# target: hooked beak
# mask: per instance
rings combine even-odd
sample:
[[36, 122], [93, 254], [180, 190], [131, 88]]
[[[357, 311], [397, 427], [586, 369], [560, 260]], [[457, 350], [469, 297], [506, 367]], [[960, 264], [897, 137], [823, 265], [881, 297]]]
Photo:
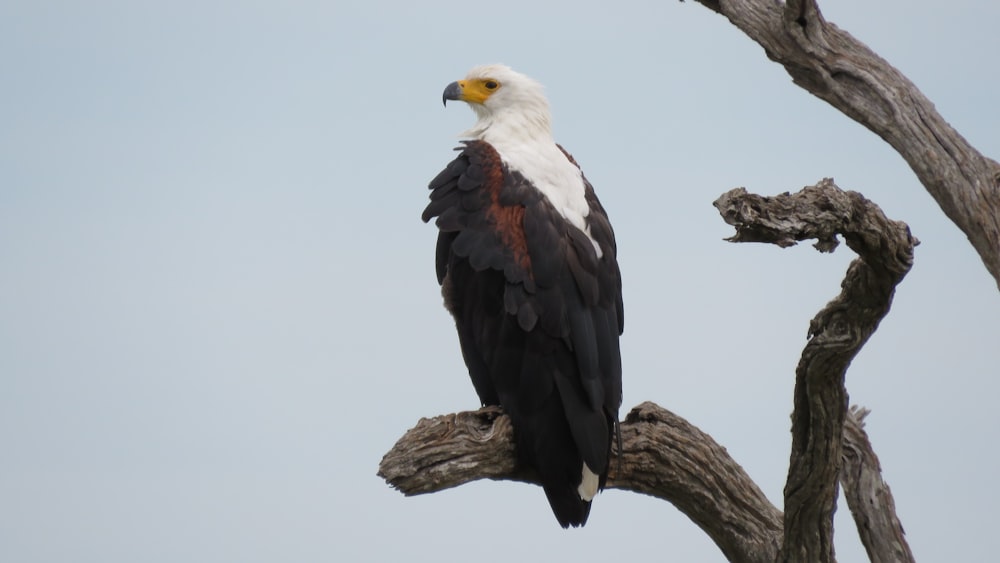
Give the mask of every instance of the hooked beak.
[[443, 103], [446, 107], [448, 100], [461, 100], [462, 92], [462, 88], [458, 81], [456, 81], [449, 84], [444, 90], [442, 98]]

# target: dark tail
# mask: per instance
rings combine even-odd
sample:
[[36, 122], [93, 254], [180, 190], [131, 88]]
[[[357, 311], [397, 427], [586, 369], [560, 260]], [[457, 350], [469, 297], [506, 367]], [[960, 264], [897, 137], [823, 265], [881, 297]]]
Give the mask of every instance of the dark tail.
[[582, 500], [576, 490], [572, 488], [558, 488], [543, 486], [544, 490], [555, 517], [563, 528], [583, 526], [587, 522], [592, 502]]

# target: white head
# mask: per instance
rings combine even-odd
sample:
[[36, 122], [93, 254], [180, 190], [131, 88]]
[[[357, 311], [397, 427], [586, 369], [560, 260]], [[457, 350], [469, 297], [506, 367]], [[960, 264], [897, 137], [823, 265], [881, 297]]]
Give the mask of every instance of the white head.
[[540, 83], [501, 64], [493, 64], [473, 67], [464, 79], [449, 84], [443, 94], [443, 101], [458, 100], [468, 103], [478, 117], [477, 124], [461, 135], [478, 139], [486, 139], [490, 137], [517, 138], [525, 140], [551, 140], [551, 121], [548, 103]]
[[[541, 85], [530, 78], [503, 65], [494, 64], [474, 67], [464, 79], [449, 84], [443, 94], [443, 101], [456, 100], [467, 102], [478, 117], [476, 125], [462, 133], [463, 137], [484, 141], [492, 146], [509, 169], [518, 172], [533, 186], [544, 195], [561, 215], [589, 236], [586, 218], [590, 213], [585, 184], [581, 171], [552, 139], [549, 106]], [[596, 480], [585, 478], [584, 495], [596, 487]], [[602, 254], [599, 245], [591, 239], [599, 258]]]

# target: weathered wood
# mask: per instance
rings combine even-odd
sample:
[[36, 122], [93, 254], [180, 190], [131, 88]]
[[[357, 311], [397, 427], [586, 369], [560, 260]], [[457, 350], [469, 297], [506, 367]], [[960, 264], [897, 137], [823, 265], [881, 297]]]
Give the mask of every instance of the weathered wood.
[[763, 493], [735, 460], [708, 435], [681, 417], [650, 402], [645, 402], [634, 408], [627, 416], [622, 427], [623, 441], [622, 474], [613, 474], [609, 482], [610, 487], [644, 493], [670, 502], [709, 535], [730, 562], [771, 562], [775, 560], [781, 539], [781, 512], [769, 502]]
[[[847, 396], [843, 379], [848, 365], [890, 308], [895, 286], [911, 267], [915, 240], [904, 223], [888, 220], [877, 206], [855, 192], [843, 192], [829, 179], [795, 193], [763, 198], [739, 188], [722, 195], [715, 203], [725, 221], [736, 228], [733, 242], [767, 242], [786, 247], [815, 237], [818, 250], [829, 252], [837, 246], [838, 233], [859, 256], [849, 267], [840, 295], [820, 311], [810, 324], [807, 343], [797, 369], [792, 420], [793, 441], [783, 514], [774, 507], [735, 461], [714, 440], [683, 419], [649, 402], [632, 409], [622, 424], [623, 443], [620, 466], [614, 468], [607, 486], [643, 493], [671, 502], [707, 533], [731, 562], [833, 561], [833, 515], [842, 460], [842, 438], [847, 417]], [[517, 466], [511, 423], [496, 407], [422, 420], [402, 437], [380, 463], [379, 475], [407, 495], [433, 492], [483, 478], [508, 479], [537, 483], [535, 476]], [[884, 535], [880, 532], [861, 536], [864, 542], [876, 541]], [[883, 502], [872, 510], [895, 510], [891, 502]], [[894, 514], [869, 516], [899, 523]], [[845, 487], [855, 487], [857, 482], [845, 480]]]
[[520, 476], [517, 467], [511, 422], [499, 407], [491, 406], [477, 410], [420, 419], [416, 426], [407, 431], [380, 462], [378, 474], [395, 488], [408, 496], [435, 492], [481, 479], [531, 480], [529, 476]]
[[849, 401], [844, 382], [847, 367], [889, 310], [895, 288], [912, 266], [914, 246], [918, 243], [904, 223], [888, 220], [877, 206], [858, 193], [841, 191], [829, 178], [795, 193], [769, 197], [750, 194], [741, 188], [725, 193], [715, 203], [726, 222], [736, 227], [736, 235], [728, 239], [735, 242], [770, 242], [784, 247], [806, 239], [819, 239], [815, 246], [822, 251], [832, 251], [837, 245], [836, 234], [840, 234], [859, 257], [850, 264], [839, 296], [826, 305], [811, 321], [808, 333], [809, 340], [797, 365], [792, 420], [792, 446], [785, 492], [782, 561], [835, 562], [833, 543], [833, 515], [836, 505], [841, 460], [842, 436]]
[[913, 563], [915, 559], [905, 538], [905, 533], [896, 513], [894, 500], [889, 487], [882, 478], [880, 464], [864, 429], [864, 420], [870, 411], [852, 405], [844, 426], [843, 441], [843, 463], [840, 476], [846, 500], [870, 560], [874, 563]]
[[[614, 461], [607, 487], [642, 493], [671, 502], [707, 533], [731, 562], [768, 563], [775, 561], [781, 541], [781, 515], [747, 474], [712, 438], [682, 418], [650, 402], [645, 402], [632, 409], [621, 424], [623, 444], [620, 466]], [[538, 479], [517, 468], [512, 429], [509, 419], [493, 406], [479, 410], [422, 419], [396, 443], [380, 462], [379, 474], [391, 485], [408, 495], [429, 493], [481, 479], [507, 479], [538, 484]]]
[[769, 58], [783, 65], [796, 84], [828, 103], [884, 139], [901, 155], [947, 216], [964, 232], [990, 272], [1000, 286], [1000, 164], [981, 154], [944, 120], [920, 90], [901, 73], [859, 41], [823, 18], [815, 0], [790, 0], [783, 4], [772, 0], [697, 0], [702, 4], [728, 18], [730, 22], [763, 47]]
[[[730, 562], [771, 562], [777, 560], [782, 539], [782, 512], [773, 506], [726, 450], [688, 421], [648, 401], [632, 409], [622, 424], [624, 450], [620, 474], [615, 466], [608, 487], [643, 493], [672, 503], [711, 536]], [[409, 430], [381, 460], [378, 474], [407, 496], [431, 493], [481, 479], [510, 480], [539, 484], [536, 478], [518, 471], [510, 422], [498, 407], [421, 419], [413, 429]], [[854, 406], [844, 425], [844, 464], [841, 470], [841, 482], [865, 546], [873, 562], [913, 562], [887, 486], [881, 479], [879, 463], [862, 428], [863, 415]]]

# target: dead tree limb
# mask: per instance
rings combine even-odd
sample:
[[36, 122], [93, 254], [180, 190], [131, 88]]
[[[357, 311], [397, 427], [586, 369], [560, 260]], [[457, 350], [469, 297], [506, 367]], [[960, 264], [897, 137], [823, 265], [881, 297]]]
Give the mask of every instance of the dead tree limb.
[[947, 216], [964, 232], [990, 272], [1000, 286], [1000, 163], [982, 155], [943, 119], [928, 99], [905, 76], [851, 35], [824, 19], [815, 0], [789, 0], [784, 3], [767, 0], [696, 0], [701, 4], [721, 14], [763, 48], [770, 59], [783, 65], [796, 84], [825, 101], [885, 140], [902, 156]]
[[911, 563], [915, 561], [906, 540], [903, 528], [896, 514], [894, 501], [889, 487], [882, 478], [880, 464], [864, 429], [864, 419], [869, 414], [868, 410], [852, 406], [844, 427], [843, 442], [844, 461], [840, 477], [847, 503], [857, 526], [859, 535], [872, 563]]
[[828, 179], [795, 193], [763, 198], [741, 188], [725, 193], [714, 203], [726, 222], [736, 227], [736, 235], [727, 240], [735, 242], [769, 242], [785, 247], [803, 240], [817, 238], [816, 249], [830, 252], [838, 245], [836, 234], [842, 234], [848, 246], [859, 255], [849, 266], [840, 294], [812, 319], [808, 333], [809, 340], [797, 365], [792, 420], [792, 448], [785, 495], [782, 561], [835, 562], [833, 543], [833, 514], [835, 510], [842, 455], [842, 435], [847, 413], [848, 397], [844, 381], [849, 364], [889, 311], [896, 286], [910, 269], [916, 240], [904, 223], [888, 220], [878, 207], [856, 192], [844, 192]]
[[[709, 534], [730, 562], [776, 562], [782, 541], [782, 512], [772, 505], [742, 469], [713, 439], [679, 416], [648, 401], [633, 408], [622, 423], [623, 441], [622, 472], [610, 477], [608, 487], [641, 493], [673, 503]], [[432, 493], [482, 479], [511, 480], [539, 484], [531, 475], [519, 471], [514, 453], [513, 432], [508, 419], [497, 406], [422, 419], [397, 442], [381, 461], [378, 474], [391, 485], [408, 496]], [[844, 428], [844, 463], [841, 473], [841, 482], [864, 543], [872, 562], [903, 563], [913, 560], [896, 515], [892, 497], [880, 474], [881, 469], [862, 425], [865, 412], [853, 407]]]
[[[736, 227], [735, 242], [768, 242], [788, 247], [801, 240], [816, 238], [818, 250], [830, 252], [838, 245], [838, 233], [859, 256], [848, 269], [840, 294], [810, 322], [809, 339], [797, 370], [793, 420], [793, 444], [785, 493], [785, 515], [775, 508], [723, 447], [687, 421], [649, 402], [632, 409], [622, 424], [623, 445], [621, 471], [612, 473], [607, 486], [647, 494], [671, 502], [711, 537], [731, 562], [833, 561], [832, 522], [838, 479], [842, 478], [848, 498], [870, 499], [872, 492], [867, 480], [847, 479], [855, 464], [842, 465], [842, 456], [872, 449], [864, 433], [844, 431], [848, 418], [844, 375], [851, 360], [889, 310], [894, 289], [910, 267], [916, 242], [905, 224], [886, 219], [878, 207], [857, 193], [840, 191], [829, 179], [796, 193], [769, 198], [749, 194], [742, 188], [725, 193], [715, 203], [726, 222]], [[511, 424], [497, 407], [422, 420], [396, 443], [380, 463], [379, 475], [407, 495], [429, 493], [483, 478], [538, 483], [533, 475], [517, 466]], [[890, 496], [853, 511], [859, 527], [866, 521], [862, 539], [870, 554], [886, 553], [879, 543], [890, 539], [898, 544], [891, 553], [909, 553]], [[871, 521], [895, 522], [896, 527], [867, 524]], [[852, 446], [842, 448], [842, 437], [849, 434]]]
[[[622, 423], [623, 450], [620, 473], [613, 465], [608, 487], [646, 494], [672, 503], [703, 529], [716, 543], [730, 561], [753, 563], [774, 562], [781, 540], [781, 515], [739, 465], [710, 437], [682, 418], [652, 403], [646, 402], [633, 408]], [[534, 476], [518, 469], [514, 452], [513, 432], [508, 418], [495, 406], [479, 410], [422, 419], [397, 442], [380, 463], [379, 475], [406, 495], [430, 493], [481, 479], [510, 480], [540, 483]]]

